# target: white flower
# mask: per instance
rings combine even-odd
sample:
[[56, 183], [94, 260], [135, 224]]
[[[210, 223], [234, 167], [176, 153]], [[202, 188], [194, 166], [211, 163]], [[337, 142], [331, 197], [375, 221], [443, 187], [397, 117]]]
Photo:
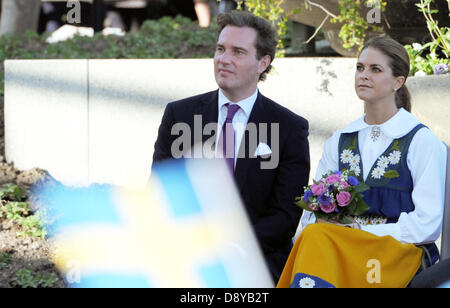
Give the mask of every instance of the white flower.
[[388, 157], [384, 156], [382, 156], [378, 159], [377, 163], [377, 167], [382, 167], [380, 168], [386, 169], [388, 166], [390, 161]]
[[302, 288], [314, 288], [315, 284], [315, 281], [312, 279], [308, 277], [304, 277], [306, 278], [302, 278], [299, 282], [299, 287]]
[[388, 159], [389, 159], [390, 164], [394, 165], [398, 163], [399, 163], [399, 162], [401, 158], [401, 152], [396, 150], [391, 153], [390, 154]]
[[355, 155], [351, 158], [350, 163], [351, 167], [356, 167], [358, 166], [359, 168], [360, 158], [359, 154], [357, 154]]
[[372, 172], [371, 177], [372, 175], [372, 178], [376, 179], [380, 179], [384, 174], [385, 173], [385, 169], [380, 167], [376, 167]]
[[418, 43], [413, 43], [412, 46], [415, 51], [420, 51], [422, 49], [422, 45]]
[[350, 161], [353, 157], [353, 154], [351, 150], [346, 149], [341, 153], [340, 158], [342, 163], [350, 163]]
[[361, 172], [361, 171], [360, 167], [356, 165], [352, 165], [350, 168], [350, 170], [354, 172], [356, 176], [359, 176]]
[[424, 71], [420, 70], [418, 71], [414, 74], [415, 77], [419, 77], [426, 76], [426, 73]]

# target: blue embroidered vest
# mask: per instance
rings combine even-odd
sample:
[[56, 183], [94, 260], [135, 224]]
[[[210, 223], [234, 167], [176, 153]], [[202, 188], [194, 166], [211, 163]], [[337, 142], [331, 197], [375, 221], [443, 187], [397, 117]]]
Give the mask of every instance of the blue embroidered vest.
[[[363, 182], [370, 186], [370, 190], [364, 192], [364, 201], [369, 205], [370, 209], [361, 216], [368, 217], [381, 217], [385, 218], [387, 223], [396, 223], [402, 212], [408, 213], [414, 211], [415, 207], [412, 199], [413, 183], [412, 176], [407, 164], [407, 155], [410, 144], [417, 131], [426, 126], [419, 124], [407, 134], [401, 138], [395, 139], [392, 142], [371, 168], [368, 174], [367, 179], [363, 179], [363, 168], [368, 167], [362, 165], [361, 155], [359, 151], [358, 132], [348, 133], [341, 134], [339, 142], [339, 170], [347, 169], [352, 170], [357, 174], [358, 180]], [[434, 243], [425, 245], [425, 253], [429, 252], [430, 258], [426, 258], [427, 266], [432, 265], [429, 263], [435, 263], [439, 258], [439, 252], [436, 245]]]

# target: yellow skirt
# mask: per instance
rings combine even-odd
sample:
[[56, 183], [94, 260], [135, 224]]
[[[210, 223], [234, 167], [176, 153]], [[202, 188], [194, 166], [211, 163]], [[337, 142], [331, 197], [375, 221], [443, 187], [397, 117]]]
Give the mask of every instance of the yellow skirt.
[[379, 237], [367, 232], [326, 223], [316, 223], [308, 226], [302, 231], [291, 252], [277, 286], [278, 288], [293, 287], [327, 287], [350, 288], [401, 288], [407, 286], [418, 270], [421, 264], [422, 250], [411, 244], [403, 244], [389, 236]]

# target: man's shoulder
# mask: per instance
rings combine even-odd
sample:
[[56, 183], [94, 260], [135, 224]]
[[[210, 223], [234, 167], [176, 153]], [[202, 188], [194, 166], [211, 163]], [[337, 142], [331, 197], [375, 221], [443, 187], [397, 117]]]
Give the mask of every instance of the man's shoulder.
[[309, 125], [306, 119], [287, 108], [283, 106], [269, 98], [261, 94], [260, 94], [267, 112], [269, 113], [271, 117], [277, 121], [286, 123], [292, 125], [300, 126], [304, 128], [308, 129]]
[[167, 105], [170, 105], [172, 109], [173, 108], [187, 108], [192, 107], [198, 104], [204, 103], [210, 101], [215, 100], [217, 101], [218, 90], [208, 92], [189, 97], [174, 101], [171, 102]]

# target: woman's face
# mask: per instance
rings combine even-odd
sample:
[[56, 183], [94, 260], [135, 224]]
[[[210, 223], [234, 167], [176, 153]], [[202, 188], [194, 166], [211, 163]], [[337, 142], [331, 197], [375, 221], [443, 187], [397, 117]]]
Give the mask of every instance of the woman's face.
[[398, 77], [394, 77], [389, 64], [389, 58], [380, 51], [370, 47], [362, 51], [358, 59], [355, 76], [355, 87], [356, 93], [361, 100], [371, 103], [389, 99], [390, 100], [395, 99], [395, 91], [401, 87], [405, 79], [403, 76]]

